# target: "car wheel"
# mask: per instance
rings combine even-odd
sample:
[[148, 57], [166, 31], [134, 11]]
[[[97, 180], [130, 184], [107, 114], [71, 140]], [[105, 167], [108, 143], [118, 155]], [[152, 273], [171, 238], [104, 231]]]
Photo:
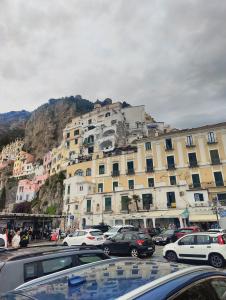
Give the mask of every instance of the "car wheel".
[[222, 268], [224, 265], [224, 260], [222, 256], [218, 254], [211, 254], [209, 260], [210, 265], [216, 268]]
[[139, 255], [139, 253], [137, 249], [136, 248], [132, 248], [130, 252], [131, 256], [134, 257], [138, 257]]
[[110, 255], [110, 248], [105, 246], [103, 250], [105, 254]]
[[178, 260], [177, 257], [176, 253], [173, 251], [168, 251], [166, 254], [166, 258], [168, 261], [175, 262]]
[[63, 243], [64, 246], [68, 246], [68, 243], [66, 242]]

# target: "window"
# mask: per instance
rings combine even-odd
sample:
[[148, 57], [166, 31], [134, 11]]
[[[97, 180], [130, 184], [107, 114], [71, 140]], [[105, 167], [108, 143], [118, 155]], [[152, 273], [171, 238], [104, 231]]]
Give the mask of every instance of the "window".
[[75, 205], [75, 210], [78, 210], [79, 206], [77, 205]]
[[66, 138], [70, 138], [70, 132], [67, 132], [66, 134]]
[[128, 180], [128, 185], [129, 189], [134, 189], [134, 180]]
[[145, 145], [145, 149], [148, 150], [146, 151], [151, 150], [151, 142], [146, 142]]
[[195, 188], [200, 188], [201, 186], [199, 174], [192, 174], [192, 180], [194, 189]]
[[83, 191], [83, 185], [80, 185], [79, 187], [79, 191]]
[[153, 172], [153, 159], [152, 158], [148, 158], [147, 160], [146, 158], [146, 171], [149, 172]]
[[90, 213], [91, 211], [91, 199], [87, 199], [86, 208], [86, 212]]
[[117, 241], [123, 240], [123, 233], [119, 233], [115, 235], [114, 239]]
[[83, 176], [83, 170], [79, 169], [75, 171], [75, 176]]
[[42, 267], [43, 271], [43, 275], [46, 275], [63, 270], [73, 267], [73, 264], [72, 257], [70, 256], [66, 257], [61, 257], [54, 259], [46, 260], [41, 262]]
[[36, 262], [31, 262], [33, 263], [28, 263], [24, 265], [24, 281], [26, 282], [28, 281], [39, 277], [38, 272], [38, 263]]
[[86, 171], [86, 176], [91, 176], [92, 173], [91, 168], [87, 168]]
[[167, 207], [170, 208], [175, 208], [176, 206], [175, 192], [167, 192]]
[[150, 208], [153, 204], [153, 199], [152, 194], [142, 194], [142, 198], [143, 208], [145, 210], [150, 210]]
[[124, 236], [124, 240], [130, 241], [134, 239], [134, 237], [133, 233], [126, 233]]
[[205, 245], [210, 244], [210, 237], [207, 235], [197, 235], [196, 238], [196, 244], [201, 245]]
[[80, 254], [79, 253], [78, 258], [79, 265], [83, 265], [89, 263], [95, 262], [105, 259], [105, 256], [101, 254]]
[[224, 181], [223, 180], [222, 173], [220, 172], [214, 172], [214, 174], [215, 182], [216, 186], [224, 186]]
[[103, 183], [99, 183], [98, 186], [98, 192], [101, 193], [103, 192]]
[[170, 185], [176, 185], [177, 184], [176, 181], [176, 176], [170, 176]]
[[111, 211], [112, 210], [111, 203], [111, 197], [105, 197], [105, 211]]
[[132, 161], [128, 161], [127, 163], [128, 175], [134, 174], [134, 162]]
[[119, 176], [119, 163], [113, 163], [112, 168], [112, 176], [117, 176], [115, 177]]
[[210, 284], [214, 289], [217, 295], [219, 300], [225, 300], [226, 292], [226, 280], [222, 278], [223, 279], [216, 278], [218, 279], [212, 279], [210, 282]]
[[26, 195], [26, 201], [30, 200], [29, 199], [29, 195], [27, 193]]
[[90, 147], [88, 147], [88, 153], [90, 154], [94, 153], [94, 147], [92, 146]]
[[79, 135], [79, 129], [78, 129], [74, 131], [74, 136]]
[[69, 196], [70, 192], [70, 185], [68, 185], [67, 188], [67, 193]]
[[194, 193], [194, 200], [197, 201], [204, 201], [204, 197], [202, 193]]
[[128, 196], [121, 196], [121, 210], [124, 211], [128, 210], [129, 203], [129, 199]]
[[89, 119], [88, 122], [88, 124], [92, 124], [92, 119]]
[[216, 140], [215, 133], [212, 131], [208, 133], [208, 143], [216, 143]]
[[105, 117], [109, 117], [111, 114], [112, 113], [108, 112], [105, 114]]
[[195, 151], [194, 153], [190, 153], [188, 154], [189, 162], [190, 167], [197, 167], [198, 163], [197, 165], [197, 159]]
[[118, 182], [114, 181], [116, 182], [113, 182], [113, 191], [115, 191], [118, 186]]
[[94, 143], [94, 136], [92, 135], [90, 135], [87, 140], [88, 144], [90, 144]]
[[175, 169], [175, 167], [174, 156], [167, 156], [167, 161], [168, 169], [170, 170], [171, 169]]
[[105, 165], [99, 165], [99, 174], [101, 175], [105, 174]]
[[75, 144], [78, 144], [78, 140], [77, 137], [74, 141]]
[[214, 164], [220, 164], [220, 159], [218, 150], [210, 150], [211, 163]]
[[68, 140], [66, 143], [66, 148], [69, 149], [70, 147], [70, 142]]
[[226, 206], [226, 193], [219, 193], [218, 195], [217, 193], [217, 198], [220, 203], [222, 206]]
[[192, 135], [188, 135], [190, 136], [187, 136], [187, 142], [186, 144], [189, 148], [189, 146], [193, 146], [193, 139]]
[[173, 150], [172, 144], [172, 140], [173, 139], [169, 138], [165, 140], [166, 150]]
[[148, 187], [154, 187], [154, 178], [148, 178]]
[[194, 235], [190, 235], [188, 236], [187, 236], [180, 240], [182, 241], [178, 242], [181, 244], [179, 245], [194, 245], [195, 243], [195, 237]]

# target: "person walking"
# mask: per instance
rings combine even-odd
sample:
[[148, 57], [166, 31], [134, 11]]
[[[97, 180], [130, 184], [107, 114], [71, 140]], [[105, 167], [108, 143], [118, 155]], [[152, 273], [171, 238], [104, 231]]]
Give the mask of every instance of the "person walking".
[[12, 248], [16, 249], [20, 247], [20, 239], [21, 241], [20, 234], [20, 229], [16, 229], [15, 234], [12, 240]]
[[21, 233], [20, 246], [22, 248], [28, 247], [27, 246], [29, 242], [29, 237], [28, 232], [29, 231], [25, 230]]

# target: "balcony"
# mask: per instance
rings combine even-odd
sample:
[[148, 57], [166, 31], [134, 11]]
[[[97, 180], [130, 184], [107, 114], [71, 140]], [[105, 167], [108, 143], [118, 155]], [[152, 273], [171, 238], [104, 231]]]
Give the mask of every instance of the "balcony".
[[167, 171], [168, 170], [175, 170], [176, 169], [175, 164], [172, 164], [168, 165]]
[[213, 140], [209, 140], [208, 139], [207, 144], [211, 145], [212, 144], [217, 144], [217, 140], [215, 139]]
[[165, 151], [171, 151], [175, 149], [171, 146], [170, 148], [170, 146], [166, 146], [165, 149]]
[[174, 202], [167, 204], [167, 208], [176, 208], [176, 203]]
[[132, 168], [127, 170], [127, 175], [134, 175], [135, 174], [135, 170]]
[[211, 162], [212, 165], [220, 165], [221, 163], [221, 161], [217, 159], [213, 160]]
[[189, 165], [190, 168], [194, 168], [198, 167], [198, 163], [194, 161], [192, 162], [190, 162]]
[[154, 168], [152, 167], [147, 167], [145, 171], [147, 172], [145, 173], [150, 173], [154, 172]]
[[186, 144], [186, 148], [193, 148], [197, 146], [194, 144]]
[[111, 177], [116, 177], [120, 176], [120, 171], [118, 170], [113, 170], [111, 174], [113, 176]]
[[201, 184], [200, 183], [197, 183], [189, 185], [189, 189], [193, 190], [194, 189], [201, 189]]

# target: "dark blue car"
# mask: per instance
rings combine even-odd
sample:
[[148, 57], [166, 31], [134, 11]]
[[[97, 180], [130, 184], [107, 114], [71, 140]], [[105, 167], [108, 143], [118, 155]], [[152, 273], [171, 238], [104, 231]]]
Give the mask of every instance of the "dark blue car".
[[23, 285], [16, 290], [6, 294], [0, 298], [2, 300], [8, 300], [15, 299], [19, 300], [34, 299], [43, 300], [54, 299], [63, 300], [70, 299], [95, 300], [128, 299], [151, 300], [226, 300], [226, 274], [208, 266], [188, 267], [182, 264], [178, 264], [149, 260], [146, 261], [132, 258], [120, 258], [118, 259], [113, 259], [82, 266], [69, 271], [63, 271], [59, 273], [49, 275], [39, 279], [36, 279]]

